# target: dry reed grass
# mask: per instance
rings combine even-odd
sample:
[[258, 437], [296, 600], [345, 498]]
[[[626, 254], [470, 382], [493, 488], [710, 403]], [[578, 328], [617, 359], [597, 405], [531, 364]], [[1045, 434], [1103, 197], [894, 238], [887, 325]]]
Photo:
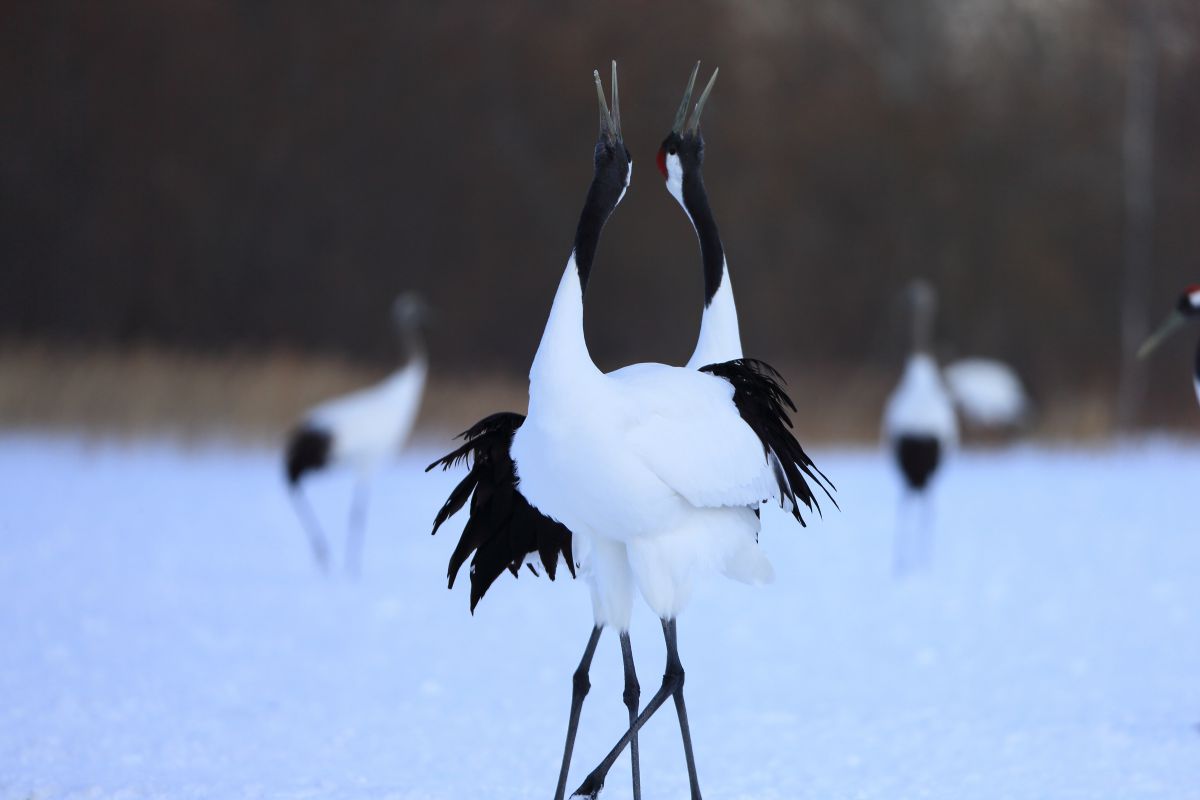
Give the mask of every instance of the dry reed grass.
[[[275, 441], [314, 403], [381, 379], [387, 368], [286, 351], [199, 355], [145, 346], [126, 350], [9, 342], [0, 344], [0, 429], [68, 430], [98, 436], [162, 436], [190, 441], [218, 437], [261, 443]], [[797, 429], [804, 442], [869, 444], [877, 441], [880, 410], [896, 374], [875, 370], [791, 365], [782, 371], [792, 377], [789, 389], [798, 406]], [[418, 438], [443, 441], [483, 415], [501, 409], [524, 411], [526, 404], [524, 375], [495, 371], [451, 376], [434, 370], [418, 422]], [[1110, 389], [1100, 384], [1041, 398], [1038, 421], [1028, 435], [1050, 440], [1094, 440], [1110, 436], [1115, 428]]]

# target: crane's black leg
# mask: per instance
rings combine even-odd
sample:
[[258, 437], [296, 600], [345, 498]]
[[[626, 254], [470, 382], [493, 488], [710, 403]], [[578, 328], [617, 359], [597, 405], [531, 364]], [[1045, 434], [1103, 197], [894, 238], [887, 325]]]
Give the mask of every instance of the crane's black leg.
[[[636, 722], [638, 714], [640, 695], [640, 686], [637, 679], [632, 654], [631, 644], [628, 631], [623, 631], [620, 635], [625, 681], [623, 698], [628, 710], [631, 731]], [[632, 774], [633, 800], [641, 800], [639, 747], [637, 735], [634, 731], [630, 744]]]
[[893, 574], [897, 577], [903, 577], [910, 571], [913, 561], [912, 552], [913, 548], [914, 526], [913, 510], [916, 499], [915, 493], [911, 490], [906, 489], [901, 496], [897, 507], [896, 524], [893, 558]]
[[365, 532], [368, 495], [368, 487], [365, 480], [360, 479], [355, 486], [351, 507], [345, 551], [345, 568], [352, 577], [356, 577], [360, 574], [363, 544]]
[[702, 800], [700, 792], [683, 692], [684, 678], [684, 671], [678, 655], [677, 642], [676, 619], [662, 621], [667, 645], [668, 672], [675, 670], [679, 677], [673, 696], [675, 702], [681, 733], [689, 777], [691, 800]]
[[922, 568], [928, 570], [932, 565], [935, 529], [934, 510], [930, 489], [926, 488], [919, 496], [918, 500], [920, 504], [920, 516], [918, 522], [919, 526], [920, 544], [919, 552], [920, 564]]
[[309, 541], [313, 556], [319, 568], [324, 572], [328, 572], [329, 564], [328, 549], [324, 535], [318, 522], [299, 485], [295, 485], [291, 493], [296, 510]]
[[572, 796], [594, 800], [602, 789], [608, 772], [626, 746], [630, 744], [642, 726], [652, 717], [668, 698], [678, 694], [677, 707], [680, 711], [681, 728], [684, 732], [685, 753], [689, 755], [689, 771], [692, 784], [692, 800], [699, 800], [700, 796], [695, 776], [693, 760], [690, 756], [691, 751], [690, 734], [687, 728], [686, 713], [682, 705], [682, 691], [684, 674], [677, 652], [674, 621], [663, 620], [664, 635], [667, 642], [667, 663], [661, 686], [625, 734], [602, 761], [585, 779]]
[[573, 676], [573, 685], [571, 706], [564, 754], [555, 796], [555, 800], [563, 800], [579, 720], [584, 699], [590, 689], [589, 670], [603, 628], [597, 624], [593, 629], [580, 662]]

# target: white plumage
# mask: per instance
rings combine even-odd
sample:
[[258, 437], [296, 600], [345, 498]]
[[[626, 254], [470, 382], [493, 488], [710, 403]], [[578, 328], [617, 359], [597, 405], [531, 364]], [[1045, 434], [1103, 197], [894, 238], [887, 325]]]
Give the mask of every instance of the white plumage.
[[[751, 584], [772, 579], [772, 569], [757, 543], [759, 504], [776, 498], [803, 524], [799, 506], [816, 506], [808, 478], [820, 484], [819, 473], [790, 431], [790, 404], [773, 369], [761, 362], [742, 359], [736, 312], [723, 252], [699, 174], [703, 151], [698, 119], [713, 81], [698, 100], [690, 125], [683, 127], [696, 71], [658, 158], [659, 169], [697, 231], [704, 263], [705, 310], [697, 345], [687, 368], [639, 363], [605, 375], [593, 363], [583, 333], [583, 297], [602, 229], [627, 192], [633, 162], [621, 137], [614, 63], [612, 114], [596, 77], [601, 123], [594, 155], [594, 173], [575, 236], [530, 373], [528, 414], [493, 413], [463, 433], [464, 444], [429, 467], [449, 467], [470, 458], [471, 470], [438, 512], [433, 530], [470, 501], [470, 515], [448, 569], [450, 580], [472, 552], [472, 607], [504, 568], [516, 572], [533, 551], [552, 578], [560, 556], [572, 556], [591, 592], [595, 625], [574, 678], [571, 713], [556, 799], [562, 799], [593, 653], [603, 628], [613, 625], [620, 634], [626, 681], [623, 698], [630, 712], [630, 730], [575, 793], [595, 799], [611, 766], [626, 745], [631, 746], [634, 799], [640, 798], [637, 731], [668, 697], [675, 697], [693, 799], [700, 797], [683, 696], [683, 670], [678, 656], [675, 618], [685, 608], [699, 576], [717, 572]], [[641, 712], [628, 630], [636, 592], [662, 620], [668, 656], [662, 686]]]
[[953, 400], [943, 381], [936, 360], [929, 353], [919, 352], [909, 356], [899, 384], [887, 400], [884, 416], [884, 430], [888, 439], [893, 441], [903, 436], [933, 436], [948, 450], [958, 444], [958, 428]]
[[945, 382], [964, 421], [980, 428], [989, 429], [1017, 428], [1025, 424], [1030, 412], [1028, 396], [1019, 377], [1012, 368], [1000, 361], [981, 358], [968, 358], [956, 361], [946, 366], [943, 371]]
[[302, 493], [301, 482], [306, 475], [332, 467], [346, 467], [354, 470], [357, 479], [346, 544], [346, 568], [353, 573], [359, 571], [369, 482], [375, 472], [403, 446], [411, 431], [418, 412], [427, 374], [427, 360], [420, 329], [426, 314], [424, 302], [413, 294], [398, 297], [393, 306], [393, 316], [405, 355], [405, 364], [377, 384], [325, 402], [311, 409], [289, 436], [286, 452], [286, 472], [292, 495], [318, 565], [326, 569], [328, 565], [328, 548], [323, 531]]
[[395, 371], [379, 383], [317, 405], [305, 417], [304, 426], [331, 432], [333, 448], [329, 465], [346, 465], [364, 476], [373, 473], [382, 463], [396, 454], [406, 441], [417, 416], [427, 374], [427, 362], [421, 357]]
[[[540, 510], [566, 525], [594, 551], [598, 542], [610, 561], [616, 561], [622, 545], [627, 548], [634, 584], [658, 616], [673, 619], [686, 604], [692, 584], [692, 569], [718, 569], [744, 580], [769, 580], [771, 571], [755, 540], [759, 524], [752, 509], [764, 500], [778, 498], [775, 476], [759, 441], [733, 405], [733, 388], [722, 379], [695, 370], [645, 363], [605, 376], [589, 361], [574, 361], [556, 339], [565, 332], [549, 325], [531, 375], [529, 415], [512, 444], [522, 493]], [[632, 588], [619, 563], [583, 564], [597, 601], [597, 623], [627, 630], [631, 600], [621, 594]], [[564, 280], [565, 291], [555, 298], [555, 310], [579, 293]], [[660, 543], [683, 537], [687, 544], [683, 548]], [[664, 562], [681, 557], [688, 566]]]
[[[936, 296], [932, 287], [921, 281], [916, 281], [908, 288], [912, 306], [912, 352], [908, 358], [899, 384], [886, 402], [883, 419], [884, 437], [907, 489], [906, 496], [925, 497], [930, 483], [958, 443], [958, 426], [954, 405], [932, 352], [931, 342]], [[925, 521], [906, 519], [903, 506], [898, 518], [894, 550], [894, 569], [899, 573], [907, 571], [912, 565], [929, 560], [931, 536], [928, 502], [922, 502]]]

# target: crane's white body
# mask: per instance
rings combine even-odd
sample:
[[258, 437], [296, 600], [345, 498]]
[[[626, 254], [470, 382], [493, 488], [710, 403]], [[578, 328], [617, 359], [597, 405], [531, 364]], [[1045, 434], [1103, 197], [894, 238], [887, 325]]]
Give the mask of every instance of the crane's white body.
[[890, 441], [902, 436], [929, 436], [937, 439], [945, 452], [953, 448], [958, 444], [958, 427], [953, 401], [943, 382], [936, 360], [929, 353], [917, 352], [909, 357], [899, 384], [886, 403], [883, 425], [885, 435]]
[[[770, 581], [774, 572], [755, 542], [759, 521], [749, 507], [734, 507], [687, 519], [687, 501], [651, 470], [642, 488], [635, 477], [627, 488], [635, 492], [649, 487], [649, 502], [660, 502], [670, 521], [665, 528], [648, 528], [655, 523], [640, 517], [641, 503], [624, 509], [624, 519], [572, 524], [570, 509], [561, 509], [562, 517], [540, 508], [572, 529], [575, 534], [574, 553], [591, 591], [596, 624], [628, 628], [635, 585], [661, 618], [674, 618], [688, 601], [697, 574], [717, 570], [749, 583]], [[720, 287], [703, 311], [696, 346], [686, 365], [688, 370], [743, 357], [740, 333], [728, 266], [725, 261]], [[624, 396], [614, 401], [627, 409], [608, 422], [620, 430], [636, 422], [640, 399], [653, 403], [659, 385], [672, 368], [655, 364], [638, 364], [607, 374], [609, 388]], [[723, 410], [731, 409], [732, 386], [697, 372], [699, 393], [693, 400], [702, 403], [713, 401]], [[696, 228], [682, 194], [682, 167], [678, 156], [667, 157], [667, 188]], [[581, 509], [603, 506], [603, 486], [579, 484], [594, 496], [566, 500]], [[566, 347], [582, 371], [594, 379], [599, 373], [584, 346]], [[567, 268], [558, 294], [579, 291], [573, 260]], [[522, 492], [530, 497], [529, 473], [539, 475], [538, 466], [522, 469]], [[688, 456], [686, 439], [672, 454], [686, 468]], [[549, 497], [571, 494], [552, 484], [542, 488]], [[559, 401], [571, 405], [570, 391], [559, 393]], [[535, 436], [524, 439], [523, 447], [537, 448]], [[531, 373], [531, 416], [535, 400]], [[579, 397], [579, 402], [594, 403], [597, 398]], [[512, 454], [521, 464], [516, 440]], [[769, 487], [756, 500], [769, 496], [773, 489]], [[686, 409], [676, 407], [671, 414], [687, 413]], [[582, 327], [582, 306], [580, 302], [578, 325]], [[677, 429], [674, 433], [686, 437], [688, 431]], [[675, 475], [686, 486], [686, 476]], [[670, 472], [672, 464], [659, 464]], [[749, 433], [739, 417], [736, 422]], [[574, 316], [564, 308], [563, 316]]]
[[373, 473], [402, 447], [411, 432], [421, 401], [427, 370], [423, 351], [410, 343], [412, 350], [408, 363], [377, 384], [323, 403], [310, 410], [292, 436], [288, 448], [287, 465], [293, 500], [310, 541], [314, 557], [321, 569], [329, 569], [328, 545], [318, 520], [301, 491], [300, 481], [307, 472], [341, 466], [353, 469], [357, 476], [345, 549], [347, 570], [354, 574], [358, 572], [365, 529], [368, 486]]
[[1020, 379], [1013, 369], [1000, 361], [981, 358], [968, 358], [953, 362], [944, 368], [943, 374], [947, 388], [964, 420], [983, 428], [1009, 428], [1021, 426], [1026, 420], [1030, 411], [1028, 397]]
[[752, 508], [778, 493], [772, 468], [765, 458], [762, 444], [733, 406], [733, 387], [722, 379], [687, 368], [643, 363], [605, 375], [594, 365], [584, 341], [581, 287], [573, 255], [564, 273], [530, 375], [529, 414], [511, 444], [522, 493], [539, 510], [569, 527], [580, 542], [581, 563], [592, 590], [597, 624], [628, 629], [634, 586], [659, 617], [672, 620], [687, 603], [697, 573], [714, 569], [746, 582], [770, 581], [772, 569], [755, 541], [759, 523]]
[[306, 425], [329, 433], [332, 439], [330, 463], [350, 466], [362, 475], [370, 474], [402, 447], [411, 432], [419, 409], [427, 373], [427, 362], [419, 356], [377, 384], [325, 402], [313, 408], [305, 418]]
[[[937, 473], [958, 442], [958, 425], [953, 401], [943, 382], [936, 359], [919, 345], [908, 359], [899, 384], [887, 401], [883, 422], [884, 436], [895, 457], [908, 489], [903, 496], [897, 519], [893, 557], [893, 569], [896, 574], [904, 574], [916, 565], [929, 563], [931, 557], [933, 522], [926, 481]], [[920, 341], [926, 335], [922, 333], [915, 337]], [[919, 454], [913, 458], [913, 449]]]

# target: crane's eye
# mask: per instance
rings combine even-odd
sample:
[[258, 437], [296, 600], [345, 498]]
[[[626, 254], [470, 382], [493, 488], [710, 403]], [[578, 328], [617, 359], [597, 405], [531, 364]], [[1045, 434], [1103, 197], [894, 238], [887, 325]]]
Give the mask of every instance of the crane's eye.
[[671, 155], [676, 155], [677, 151], [676, 147], [672, 145], [668, 149], [668, 154]]

